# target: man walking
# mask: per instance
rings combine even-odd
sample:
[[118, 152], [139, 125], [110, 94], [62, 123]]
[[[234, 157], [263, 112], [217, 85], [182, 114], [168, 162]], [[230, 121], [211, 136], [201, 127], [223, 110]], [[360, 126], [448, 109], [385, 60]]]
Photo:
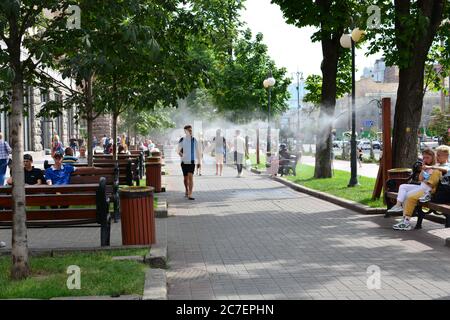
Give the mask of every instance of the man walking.
[[246, 153], [246, 148], [245, 139], [241, 137], [240, 132], [240, 130], [236, 130], [236, 135], [234, 141], [234, 156], [237, 167], [237, 171], [238, 173], [237, 177], [239, 178], [242, 177], [243, 171], [244, 158]]
[[185, 195], [189, 200], [196, 200], [192, 197], [193, 189], [193, 177], [195, 170], [196, 164], [199, 164], [200, 156], [200, 150], [198, 142], [192, 135], [192, 126], [187, 124], [184, 128], [186, 136], [180, 139], [178, 145], [177, 152], [181, 158], [181, 165], [184, 177]]
[[12, 150], [10, 146], [7, 141], [3, 140], [3, 135], [0, 131], [0, 186], [3, 186], [9, 158], [9, 154], [11, 154]]

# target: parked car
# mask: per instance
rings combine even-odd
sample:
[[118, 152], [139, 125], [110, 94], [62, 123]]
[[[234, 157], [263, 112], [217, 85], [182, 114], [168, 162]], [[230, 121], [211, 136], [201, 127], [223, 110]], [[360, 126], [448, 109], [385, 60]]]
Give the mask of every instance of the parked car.
[[358, 145], [358, 147], [362, 149], [363, 150], [369, 150], [371, 149], [371, 145], [370, 141], [366, 140], [362, 140]]
[[437, 142], [421, 142], [420, 145], [420, 150], [422, 151], [426, 149], [433, 149], [433, 150], [437, 148], [439, 145], [439, 143]]
[[372, 140], [372, 145], [374, 150], [381, 150], [381, 142], [376, 140], [375, 140], [373, 142]]

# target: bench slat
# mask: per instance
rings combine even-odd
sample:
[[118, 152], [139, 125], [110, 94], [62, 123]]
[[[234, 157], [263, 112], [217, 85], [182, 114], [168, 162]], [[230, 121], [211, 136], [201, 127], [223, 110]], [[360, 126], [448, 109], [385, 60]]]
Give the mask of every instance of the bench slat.
[[[95, 205], [97, 199], [95, 194], [87, 194], [73, 193], [68, 196], [65, 194], [34, 194], [26, 196], [26, 206], [58, 206], [81, 205]], [[8, 195], [0, 195], [0, 206], [12, 208], [12, 197]]]
[[[95, 223], [96, 215], [96, 208], [86, 208], [88, 209], [80, 208], [76, 208], [74, 209], [70, 208], [67, 209], [51, 209], [47, 210], [43, 209], [35, 210], [27, 210], [27, 221], [50, 220], [62, 220], [85, 219], [94, 219]], [[12, 221], [13, 215], [12, 210], [8, 210], [4, 211], [0, 211], [0, 221], [4, 222], [8, 221]]]

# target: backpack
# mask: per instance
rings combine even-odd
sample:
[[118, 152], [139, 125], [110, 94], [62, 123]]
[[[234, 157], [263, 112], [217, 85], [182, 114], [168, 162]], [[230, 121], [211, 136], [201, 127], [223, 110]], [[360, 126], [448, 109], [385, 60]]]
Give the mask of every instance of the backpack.
[[448, 203], [450, 203], [450, 176], [446, 174], [441, 180], [438, 185], [435, 193], [434, 193], [431, 201], [435, 203], [443, 204]]

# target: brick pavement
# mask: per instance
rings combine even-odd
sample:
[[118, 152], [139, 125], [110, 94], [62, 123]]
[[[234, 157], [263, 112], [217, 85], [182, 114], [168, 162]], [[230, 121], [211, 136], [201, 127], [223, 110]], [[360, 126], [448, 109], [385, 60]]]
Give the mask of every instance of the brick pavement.
[[[443, 238], [450, 237], [449, 230], [443, 229], [441, 225], [426, 221], [422, 231], [398, 232], [391, 229], [394, 219], [386, 219], [381, 216], [364, 216], [312, 197], [294, 191], [267, 178], [247, 173], [243, 179], [235, 178], [236, 172], [226, 167], [223, 177], [215, 177], [213, 167], [204, 167], [204, 176], [195, 178], [195, 201], [184, 200], [180, 164], [170, 163], [170, 155], [166, 159], [171, 174], [166, 177], [169, 192], [164, 195], [168, 200], [172, 216], [168, 220], [168, 254], [170, 267], [168, 271], [169, 299], [450, 299], [450, 249], [444, 246]], [[372, 265], [381, 267], [381, 290], [369, 290], [366, 285], [368, 277], [367, 268]]]

